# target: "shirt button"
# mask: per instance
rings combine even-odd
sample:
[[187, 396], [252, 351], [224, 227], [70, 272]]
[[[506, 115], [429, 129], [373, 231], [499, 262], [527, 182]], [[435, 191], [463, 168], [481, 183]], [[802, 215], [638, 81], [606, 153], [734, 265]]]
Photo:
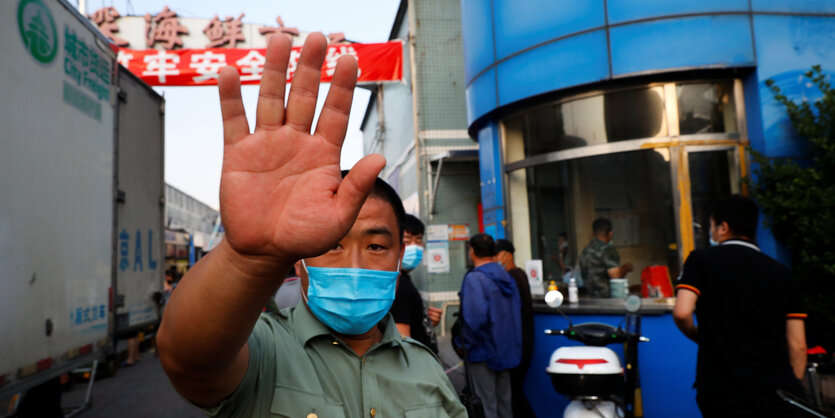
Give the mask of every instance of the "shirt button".
[[370, 416], [373, 418], [374, 416], [375, 418], [376, 412], [375, 408], [371, 408], [370, 412]]

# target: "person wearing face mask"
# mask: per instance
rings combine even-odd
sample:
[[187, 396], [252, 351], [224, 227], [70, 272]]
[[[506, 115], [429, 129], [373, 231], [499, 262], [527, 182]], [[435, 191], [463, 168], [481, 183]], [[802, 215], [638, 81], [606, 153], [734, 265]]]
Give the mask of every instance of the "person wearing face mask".
[[460, 339], [455, 343], [466, 348], [475, 393], [482, 401], [486, 418], [501, 418], [513, 416], [512, 407], [512, 388], [510, 371], [520, 364], [522, 355], [522, 344], [521, 303], [520, 293], [515, 281], [495, 259], [496, 247], [493, 238], [489, 235], [481, 233], [470, 237], [468, 254], [475, 267], [464, 276], [459, 294], [462, 325]]
[[512, 401], [513, 417], [534, 417], [535, 415], [524, 393], [524, 380], [531, 362], [534, 345], [534, 333], [532, 303], [532, 296], [527, 274], [515, 264], [515, 247], [511, 241], [499, 238], [496, 242], [496, 261], [503, 266], [510, 276], [515, 280], [520, 296], [521, 306], [522, 352], [520, 364], [511, 371]]
[[734, 195], [717, 200], [710, 212], [710, 235], [718, 245], [690, 252], [676, 286], [676, 301], [673, 312], [674, 321], [683, 334], [698, 344], [695, 387], [697, 391], [696, 400], [704, 417], [792, 417], [794, 409], [777, 396], [777, 388], [803, 397], [804, 390], [800, 381], [806, 364], [805, 313], [789, 269], [761, 252], [755, 241], [758, 222], [758, 208], [751, 198]]
[[[340, 156], [357, 76], [356, 59], [346, 55], [338, 60], [329, 91], [314, 133], [310, 133], [327, 42], [322, 33], [310, 33], [304, 43], [286, 103], [284, 98], [291, 39], [278, 35], [269, 38], [254, 131], [250, 131], [242, 103], [239, 76], [233, 68], [221, 69], [218, 84], [224, 128], [224, 151], [219, 202], [226, 236], [213, 250], [190, 269], [173, 294], [157, 335], [161, 364], [178, 393], [212, 417], [397, 417], [410, 415], [464, 417], [467, 413], [433, 353], [427, 347], [401, 335], [388, 312], [394, 299], [404, 248], [402, 244], [404, 208], [395, 191], [378, 176], [386, 160], [376, 153], [362, 158], [350, 171], [340, 172]], [[277, 290], [292, 265], [300, 277], [301, 301], [293, 308], [262, 314], [262, 309]]]
[[438, 353], [437, 340], [433, 328], [439, 322], [441, 310], [433, 307], [425, 308], [424, 301], [408, 274], [419, 266], [422, 260], [423, 246], [424, 224], [415, 216], [406, 213], [403, 224], [403, 235], [404, 255], [402, 260], [399, 281], [394, 301], [390, 310], [398, 329], [403, 337], [410, 337], [432, 349], [436, 354]]

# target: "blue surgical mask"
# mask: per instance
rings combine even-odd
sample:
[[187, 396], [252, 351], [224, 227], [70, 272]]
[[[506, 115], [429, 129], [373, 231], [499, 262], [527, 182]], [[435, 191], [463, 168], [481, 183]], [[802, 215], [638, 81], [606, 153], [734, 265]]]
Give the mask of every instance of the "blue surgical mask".
[[402, 262], [402, 269], [406, 271], [410, 271], [415, 269], [419, 265], [422, 260], [423, 252], [423, 247], [421, 246], [413, 244], [406, 246]]
[[394, 300], [400, 265], [395, 271], [384, 271], [354, 268], [330, 268], [308, 267], [302, 259], [302, 264], [308, 275], [308, 290], [306, 295], [302, 293], [308, 306], [315, 317], [326, 326], [340, 334], [353, 335], [363, 334], [379, 323], [389, 310]]
[[710, 246], [718, 246], [719, 244], [718, 242], [714, 240], [712, 236], [709, 239]]

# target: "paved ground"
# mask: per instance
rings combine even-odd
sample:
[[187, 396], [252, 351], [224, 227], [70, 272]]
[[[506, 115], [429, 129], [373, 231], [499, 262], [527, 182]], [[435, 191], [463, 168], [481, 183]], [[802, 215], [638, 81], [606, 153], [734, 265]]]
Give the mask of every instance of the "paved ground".
[[[158, 358], [149, 352], [143, 352], [139, 363], [129, 367], [120, 367], [115, 376], [99, 380], [93, 385], [92, 408], [78, 415], [79, 418], [118, 417], [130, 418], [135, 417], [175, 417], [189, 418], [206, 417], [203, 413], [185, 402], [176, 392], [163, 372]], [[76, 384], [72, 391], [64, 394], [63, 405], [78, 404], [83, 400], [86, 385]]]
[[[184, 401], [176, 392], [162, 370], [159, 360], [150, 352], [143, 352], [139, 363], [129, 367], [120, 367], [115, 376], [98, 380], [94, 383], [91, 408], [76, 416], [79, 418], [109, 418], [158, 417], [197, 418], [206, 416]], [[452, 350], [447, 336], [439, 338], [440, 356], [452, 383], [459, 392], [465, 383], [464, 371], [459, 359]], [[63, 394], [62, 404], [66, 406], [80, 404], [83, 400], [87, 386], [82, 381], [74, 385], [72, 390]]]

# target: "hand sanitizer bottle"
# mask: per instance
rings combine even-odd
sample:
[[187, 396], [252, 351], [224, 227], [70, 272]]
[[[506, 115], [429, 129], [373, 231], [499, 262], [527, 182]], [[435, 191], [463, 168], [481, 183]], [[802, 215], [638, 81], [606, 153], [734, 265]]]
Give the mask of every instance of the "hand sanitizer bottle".
[[570, 304], [578, 304], [578, 288], [576, 283], [576, 279], [572, 277], [569, 281], [568, 290], [568, 300]]

